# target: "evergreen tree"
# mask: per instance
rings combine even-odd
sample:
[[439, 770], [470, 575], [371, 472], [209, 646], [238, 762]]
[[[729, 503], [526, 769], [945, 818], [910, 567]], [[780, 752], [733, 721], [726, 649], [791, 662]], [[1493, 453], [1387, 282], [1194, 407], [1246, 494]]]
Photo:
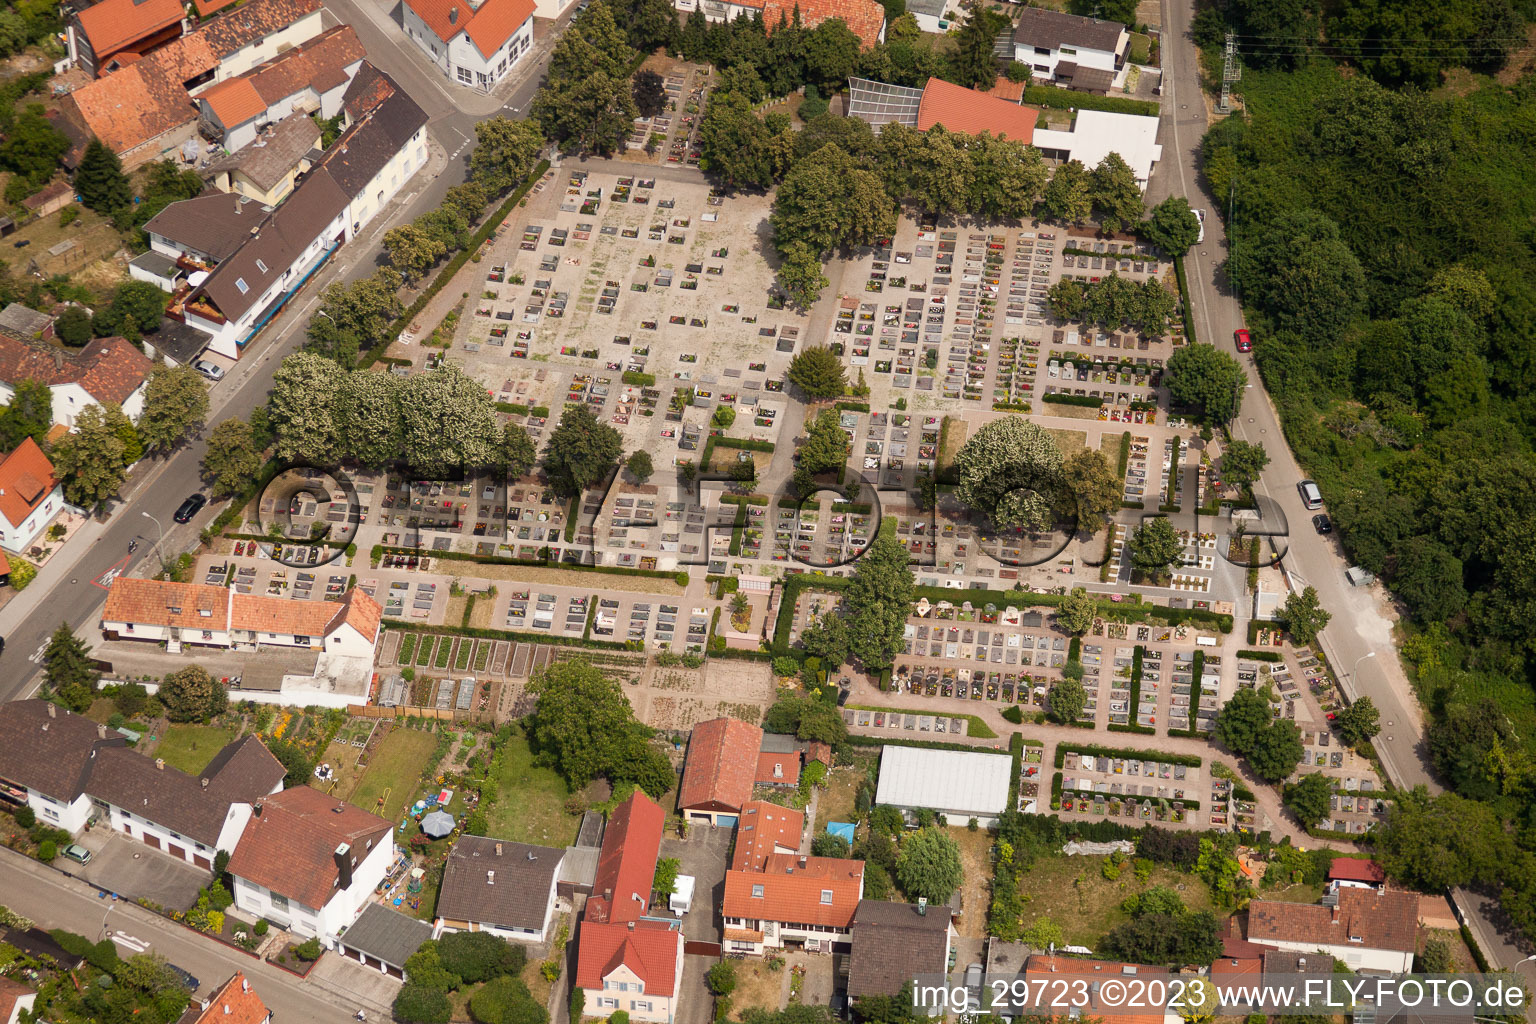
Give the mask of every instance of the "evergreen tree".
[[107, 214], [129, 204], [131, 200], [131, 188], [118, 156], [98, 139], [93, 138], [87, 146], [75, 175], [74, 185], [86, 206], [100, 213]]

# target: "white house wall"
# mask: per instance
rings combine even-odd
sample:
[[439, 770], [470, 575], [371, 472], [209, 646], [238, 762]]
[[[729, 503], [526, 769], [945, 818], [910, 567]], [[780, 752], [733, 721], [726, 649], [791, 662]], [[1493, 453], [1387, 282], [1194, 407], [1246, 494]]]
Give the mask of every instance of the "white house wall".
[[404, 186], [413, 175], [426, 164], [427, 156], [423, 129], [418, 129], [408, 142], [398, 151], [349, 205], [349, 216], [353, 236], [362, 230]]
[[0, 513], [0, 548], [16, 553], [22, 553], [30, 546], [62, 509], [64, 502], [61, 485], [56, 485], [52, 491], [21, 524], [12, 524]]
[[67, 831], [73, 835], [78, 833], [83, 829], [93, 810], [93, 805], [89, 798], [83, 795], [68, 803], [63, 802], [29, 787], [27, 803], [37, 815], [40, 822]]
[[[108, 819], [112, 830], [126, 834], [140, 842], [146, 842], [146, 836], [153, 838], [159, 849], [171, 856], [198, 867], [211, 868], [217, 850], [141, 816], [132, 810], [108, 804]], [[198, 864], [193, 857], [201, 858], [206, 864]]]
[[[464, 31], [458, 31], [446, 44], [407, 4], [403, 6], [403, 26], [408, 37], [429, 56], [444, 76], [457, 84], [473, 88], [487, 89], [514, 68], [531, 50], [533, 39], [533, 19], [529, 18], [492, 54], [484, 56]], [[543, 0], [536, 5], [535, 16], [556, 17], [572, 0]], [[546, 8], [555, 12], [546, 14]]]
[[192, 91], [194, 95], [211, 85], [239, 76], [281, 53], [298, 46], [318, 36], [324, 29], [321, 10], [316, 10], [274, 33], [255, 41], [224, 59], [216, 70], [214, 79]]
[[1323, 945], [1264, 937], [1263, 942], [1281, 949], [1307, 953], [1320, 951], [1346, 963], [1354, 972], [1363, 970], [1402, 973], [1410, 972], [1414, 953], [1410, 952], [1366, 948], [1358, 944]]

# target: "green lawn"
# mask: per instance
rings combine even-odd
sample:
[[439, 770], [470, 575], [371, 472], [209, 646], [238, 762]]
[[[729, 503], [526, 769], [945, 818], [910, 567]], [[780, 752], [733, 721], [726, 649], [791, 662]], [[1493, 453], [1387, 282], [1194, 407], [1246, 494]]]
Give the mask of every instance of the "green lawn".
[[[364, 774], [348, 800], [355, 805], [398, 823], [404, 808], [417, 795], [422, 767], [436, 746], [436, 734], [394, 726], [379, 743]], [[385, 799], [382, 809], [378, 803], [381, 797]]]
[[527, 739], [515, 734], [507, 743], [502, 756], [496, 799], [486, 808], [490, 833], [494, 837], [540, 845], [565, 846], [574, 841], [580, 817], [573, 817], [565, 811], [564, 805], [570, 794], [564, 780], [550, 768], [534, 765]]
[[234, 728], [188, 724], [174, 724], [169, 726], [156, 748], [153, 756], [164, 760], [168, 765], [194, 775], [202, 771], [222, 747], [235, 739], [238, 730]]
[[[1119, 905], [1129, 895], [1158, 884], [1177, 890], [1189, 910], [1211, 910], [1208, 887], [1193, 874], [1187, 875], [1164, 866], [1156, 866], [1145, 886], [1138, 882], [1129, 862], [1116, 882], [1102, 878], [1101, 868], [1107, 856], [1043, 856], [1020, 876], [1019, 887], [1025, 899], [1023, 922], [1026, 929], [1037, 917], [1048, 916], [1061, 927], [1067, 942], [1095, 947], [1108, 931], [1130, 918]], [[1216, 910], [1217, 919], [1227, 916], [1227, 912]]]

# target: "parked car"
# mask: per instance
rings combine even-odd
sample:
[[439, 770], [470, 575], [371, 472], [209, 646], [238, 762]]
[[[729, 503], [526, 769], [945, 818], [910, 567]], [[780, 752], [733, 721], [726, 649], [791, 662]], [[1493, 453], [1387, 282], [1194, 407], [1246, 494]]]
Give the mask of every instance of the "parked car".
[[176, 523], [187, 523], [203, 508], [208, 499], [200, 492], [187, 498], [177, 509], [173, 517]]
[[1314, 481], [1309, 479], [1298, 482], [1297, 487], [1306, 509], [1315, 510], [1322, 508], [1323, 502], [1320, 490]]
[[1325, 535], [1331, 533], [1333, 529], [1331, 521], [1328, 515], [1321, 513], [1313, 517], [1312, 521], [1316, 531], [1320, 535]]
[[167, 964], [168, 969], [176, 976], [183, 986], [190, 991], [195, 993], [201, 985], [199, 979], [184, 969], [174, 964]]
[[63, 849], [62, 854], [65, 858], [75, 861], [83, 866], [90, 862], [92, 855], [91, 851], [77, 844], [70, 844]]
[[193, 368], [198, 372], [210, 380], [216, 382], [222, 379], [225, 374], [225, 370], [221, 367], [206, 360], [199, 360], [193, 362]]
[[1252, 348], [1252, 342], [1250, 333], [1247, 328], [1240, 328], [1235, 331], [1235, 343], [1237, 351], [1244, 353], [1251, 352]]

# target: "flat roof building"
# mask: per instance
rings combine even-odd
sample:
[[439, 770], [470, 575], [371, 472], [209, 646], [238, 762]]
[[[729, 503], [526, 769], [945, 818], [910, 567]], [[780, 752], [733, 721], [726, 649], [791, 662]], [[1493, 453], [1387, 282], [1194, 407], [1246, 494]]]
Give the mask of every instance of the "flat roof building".
[[893, 745], [882, 747], [876, 803], [896, 807], [907, 813], [926, 808], [943, 814], [951, 823], [962, 824], [974, 816], [982, 827], [989, 827], [1007, 807], [1013, 759], [1007, 755], [981, 752], [944, 750]]

